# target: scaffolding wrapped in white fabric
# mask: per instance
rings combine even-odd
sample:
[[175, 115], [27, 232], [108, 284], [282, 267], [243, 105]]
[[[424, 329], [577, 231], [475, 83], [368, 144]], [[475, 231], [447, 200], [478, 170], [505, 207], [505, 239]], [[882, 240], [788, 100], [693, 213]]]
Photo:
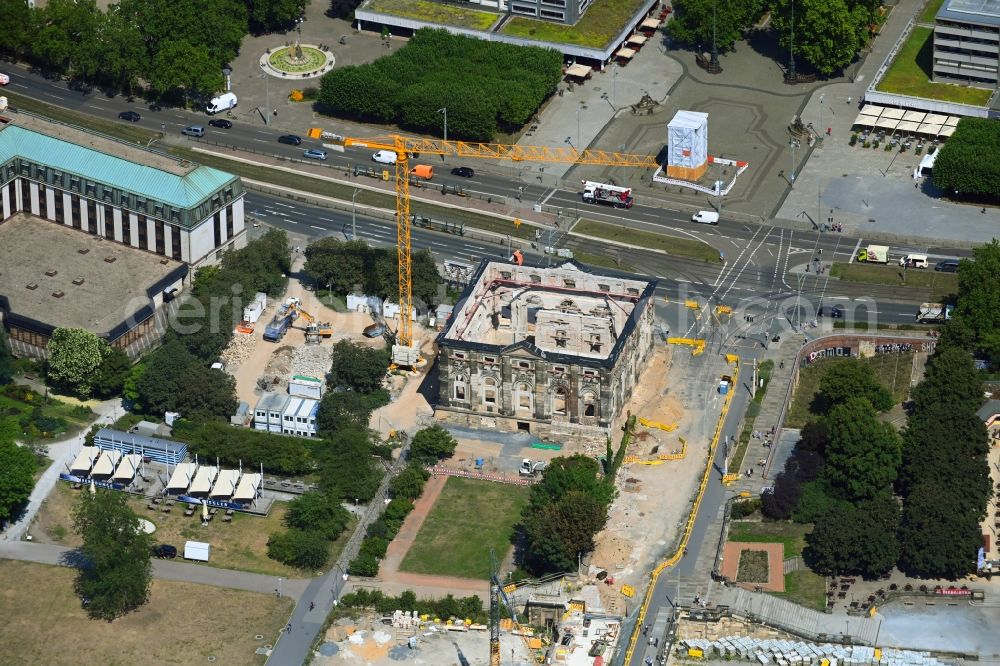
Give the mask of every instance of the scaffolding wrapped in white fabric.
[[708, 115], [706, 113], [680, 110], [668, 124], [668, 175], [680, 178], [682, 173], [694, 181], [704, 172], [708, 161], [707, 132]]

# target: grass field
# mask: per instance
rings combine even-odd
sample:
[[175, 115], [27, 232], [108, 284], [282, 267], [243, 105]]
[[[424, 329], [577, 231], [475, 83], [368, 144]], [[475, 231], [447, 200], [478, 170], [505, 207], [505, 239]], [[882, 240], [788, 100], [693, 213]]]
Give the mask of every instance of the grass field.
[[812, 530], [811, 525], [803, 525], [795, 523], [777, 522], [743, 521], [732, 521], [727, 539], [731, 542], [771, 543], [783, 543], [783, 558], [788, 559], [799, 556], [805, 546], [805, 535]]
[[453, 576], [478, 579], [488, 579], [490, 572], [490, 548], [494, 549], [498, 558], [502, 559], [511, 547], [513, 528], [528, 500], [529, 488], [456, 477], [450, 477], [422, 526], [414, 542], [401, 563], [400, 570], [415, 573]]
[[918, 22], [934, 25], [935, 17], [945, 0], [928, 0], [919, 16]]
[[776, 595], [794, 603], [819, 611], [826, 610], [826, 578], [808, 570], [798, 570], [784, 575], [785, 591]]
[[[151, 130], [142, 128], [124, 121], [116, 121], [111, 118], [105, 119], [48, 104], [18, 93], [11, 92], [5, 89], [3, 94], [7, 97], [11, 107], [42, 115], [57, 121], [68, 123], [106, 134], [133, 143], [147, 145], [152, 139], [161, 137], [161, 133]], [[100, 93], [94, 92], [91, 97], [99, 97]]]
[[878, 91], [915, 96], [929, 99], [981, 106], [985, 105], [992, 94], [992, 90], [932, 82], [933, 28], [916, 26], [902, 47], [890, 67], [876, 87]]
[[520, 17], [515, 17], [508, 22], [501, 31], [503, 34], [548, 42], [577, 45], [595, 48], [603, 47], [622, 30], [642, 4], [642, 0], [595, 0], [577, 24], [572, 26]]
[[65, 665], [84, 662], [112, 666], [143, 664], [206, 664], [211, 656], [216, 664], [264, 664], [265, 657], [253, 654], [256, 648], [274, 643], [294, 604], [293, 599], [180, 582], [153, 580], [149, 604], [111, 623], [87, 618], [73, 590], [74, 570], [66, 568], [6, 560], [0, 568], [0, 635], [7, 663]]
[[[827, 369], [841, 360], [834, 358], [825, 358], [817, 360], [801, 370], [786, 420], [786, 425], [791, 428], [800, 428], [815, 417], [810, 408], [819, 389], [820, 382]], [[892, 392], [895, 402], [901, 402], [909, 389], [912, 365], [912, 353], [901, 353], [876, 356], [860, 360], [872, 368], [877, 379]]]
[[609, 224], [583, 218], [570, 230], [574, 233], [615, 241], [649, 249], [662, 251], [670, 255], [686, 257], [711, 263], [718, 263], [720, 259], [718, 251], [709, 245], [692, 239], [681, 238]]
[[[24, 400], [18, 398], [20, 389], [9, 386], [4, 394], [0, 395], [0, 439], [18, 439], [26, 441], [41, 441], [61, 438], [78, 432], [95, 417], [93, 412], [85, 406], [71, 404], [51, 397], [47, 399], [35, 392], [26, 393]], [[23, 417], [30, 416], [37, 405], [41, 405], [41, 413], [44, 420], [42, 425], [51, 429], [43, 431], [37, 427], [37, 422], [30, 423], [26, 429], [20, 422]]]
[[879, 284], [917, 289], [921, 288], [930, 290], [930, 298], [936, 300], [944, 300], [958, 291], [958, 274], [934, 271], [933, 267], [925, 269], [907, 269], [905, 273], [905, 284], [903, 280], [903, 269], [896, 265], [880, 265], [855, 262], [850, 264], [837, 262], [830, 267], [830, 275], [847, 282]]
[[499, 14], [476, 10], [424, 0], [370, 0], [364, 8], [370, 11], [405, 17], [444, 25], [448, 25], [476, 30], [486, 30], [499, 18]]
[[[205, 527], [201, 527], [200, 512], [188, 518], [183, 515], [185, 505], [177, 504], [171, 514], [147, 510], [147, 502], [133, 497], [129, 505], [141, 517], [154, 523], [157, 529], [153, 536], [156, 542], [170, 544], [182, 549], [186, 540], [208, 541], [212, 547], [210, 566], [285, 577], [302, 577], [303, 571], [278, 562], [267, 557], [266, 544], [271, 533], [284, 529], [282, 524], [286, 503], [276, 502], [267, 518], [236, 513], [231, 523], [223, 523], [219, 514]], [[80, 537], [73, 532], [71, 514], [78, 491], [72, 490], [69, 484], [60, 482], [45, 501], [31, 529], [38, 540], [73, 547], [80, 546]], [[346, 544], [357, 521], [352, 519], [347, 529], [335, 543], [331, 557], [335, 558]]]

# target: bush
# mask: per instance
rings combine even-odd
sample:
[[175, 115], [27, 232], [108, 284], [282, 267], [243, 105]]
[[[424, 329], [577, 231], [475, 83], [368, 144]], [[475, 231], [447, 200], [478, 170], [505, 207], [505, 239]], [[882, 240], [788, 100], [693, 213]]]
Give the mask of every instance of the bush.
[[371, 556], [377, 559], [381, 559], [385, 557], [389, 541], [380, 537], [370, 537], [363, 540], [360, 549], [360, 554]]
[[455, 452], [457, 445], [456, 439], [448, 431], [437, 425], [418, 431], [414, 436], [410, 448], [410, 458], [421, 463], [432, 464], [440, 460], [451, 457]]
[[378, 559], [369, 554], [360, 554], [349, 563], [347, 573], [354, 576], [371, 577], [377, 576], [379, 568], [379, 564]]
[[220, 460], [223, 464], [236, 467], [242, 463], [245, 467], [257, 469], [262, 463], [267, 474], [300, 475], [312, 470], [314, 464], [305, 440], [286, 436], [239, 428], [221, 422], [199, 423], [180, 419], [175, 424], [172, 436], [187, 443], [191, 454], [198, 454], [204, 460]]
[[322, 533], [317, 531], [294, 529], [281, 533], [275, 533], [270, 536], [267, 544], [268, 554], [271, 558], [289, 565], [304, 569], [318, 569], [324, 567], [329, 557], [329, 543]]
[[390, 482], [390, 489], [394, 497], [416, 500], [421, 496], [426, 482], [430, 478], [430, 473], [418, 465], [411, 465], [405, 469], [395, 478]]
[[762, 505], [762, 501], [759, 497], [754, 499], [746, 500], [732, 503], [730, 513], [731, 519], [738, 520], [750, 516], [760, 510]]
[[950, 193], [959, 192], [962, 196], [995, 200], [1000, 194], [1000, 129], [993, 120], [985, 118], [961, 118], [953, 134], [944, 145], [935, 161], [933, 179], [935, 185]]

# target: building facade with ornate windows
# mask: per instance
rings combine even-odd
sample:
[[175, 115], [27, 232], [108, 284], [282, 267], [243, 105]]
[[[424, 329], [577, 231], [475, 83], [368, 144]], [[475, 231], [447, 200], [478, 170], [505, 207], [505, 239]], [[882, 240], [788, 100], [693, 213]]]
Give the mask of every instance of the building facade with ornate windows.
[[570, 260], [552, 268], [485, 261], [478, 268], [438, 339], [439, 399], [434, 416], [441, 421], [469, 427], [510, 432], [528, 432], [541, 437], [565, 435], [605, 438], [637, 383], [653, 351], [653, 333], [655, 280], [638, 276], [607, 275], [593, 272]]
[[57, 327], [78, 327], [90, 329], [134, 357], [157, 342], [165, 330], [167, 305], [184, 287], [194, 268], [217, 261], [222, 252], [246, 245], [242, 183], [237, 176], [81, 128], [49, 120], [24, 112], [8, 111], [0, 115], [0, 316], [10, 333], [12, 349], [20, 355], [44, 357], [49, 336]]

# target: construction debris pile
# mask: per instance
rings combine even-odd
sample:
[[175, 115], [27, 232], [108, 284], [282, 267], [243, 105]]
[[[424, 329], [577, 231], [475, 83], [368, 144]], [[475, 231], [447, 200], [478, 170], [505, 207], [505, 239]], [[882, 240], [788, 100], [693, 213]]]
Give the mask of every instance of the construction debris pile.
[[235, 335], [230, 342], [222, 352], [221, 357], [231, 371], [250, 358], [256, 346], [256, 337], [249, 335]]
[[286, 391], [295, 348], [286, 345], [279, 348], [273, 352], [263, 373], [258, 379], [258, 387], [263, 390], [277, 392]]
[[945, 662], [940, 661], [929, 653], [887, 648], [879, 649], [869, 647], [820, 644], [778, 639], [760, 639], [735, 636], [713, 639], [690, 638], [679, 641], [682, 651], [691, 657], [704, 658], [720, 657], [727, 660], [740, 660], [763, 664], [776, 664], [780, 665], [822, 663], [851, 665], [884, 664], [894, 666], [944, 666]]
[[293, 350], [290, 366], [290, 375], [302, 375], [324, 379], [330, 369], [332, 361], [330, 347], [317, 345], [315, 346], [300, 346]]

